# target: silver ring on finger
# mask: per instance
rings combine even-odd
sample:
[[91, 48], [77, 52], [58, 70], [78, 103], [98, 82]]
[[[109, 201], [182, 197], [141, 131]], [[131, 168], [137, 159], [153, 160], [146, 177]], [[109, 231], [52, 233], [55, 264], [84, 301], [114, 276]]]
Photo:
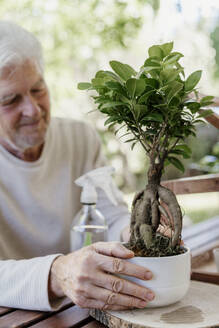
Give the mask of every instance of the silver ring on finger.
[[104, 305], [102, 308], [102, 310], [104, 310], [108, 309], [109, 305], [113, 305], [115, 301], [115, 299], [117, 295], [117, 293], [111, 292], [108, 296]]

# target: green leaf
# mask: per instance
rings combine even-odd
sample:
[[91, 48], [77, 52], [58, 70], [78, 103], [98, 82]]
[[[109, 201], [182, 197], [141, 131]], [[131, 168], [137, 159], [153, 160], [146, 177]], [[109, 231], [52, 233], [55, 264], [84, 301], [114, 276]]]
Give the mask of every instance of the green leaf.
[[146, 116], [142, 118], [141, 122], [150, 121], [154, 121], [162, 123], [163, 121], [164, 120], [162, 115], [158, 113], [151, 113]]
[[105, 85], [105, 79], [103, 78], [95, 78], [91, 80], [93, 88], [94, 87], [104, 87]]
[[148, 107], [144, 105], [141, 105], [137, 104], [133, 107], [136, 109], [143, 113], [143, 112], [146, 113], [148, 109]]
[[133, 149], [138, 142], [137, 140], [135, 143], [134, 141], [132, 145], [131, 146], [131, 150], [133, 150]]
[[[126, 132], [126, 133], [120, 136], [118, 137], [120, 138], [124, 138], [122, 137], [132, 134], [130, 132]], [[118, 131], [119, 130], [116, 130], [116, 134]]]
[[142, 114], [146, 114], [147, 112], [147, 106], [143, 105], [136, 104], [134, 107], [134, 109], [136, 113], [136, 118], [138, 119], [141, 113]]
[[214, 103], [213, 98], [214, 100], [214, 96], [207, 96], [203, 97], [200, 101], [200, 104], [202, 107], [210, 105]]
[[204, 124], [205, 126], [206, 122], [204, 120], [198, 119], [199, 120], [194, 120], [194, 122], [195, 124], [200, 123]]
[[115, 122], [116, 124], [117, 118], [118, 117], [113, 116], [109, 118], [104, 122], [104, 126], [105, 126], [110, 123]]
[[185, 91], [188, 92], [186, 91], [191, 91], [198, 83], [201, 77], [202, 72], [203, 71], [199, 70], [194, 72], [186, 79], [185, 84]]
[[167, 103], [170, 103], [171, 99], [175, 96], [182, 90], [183, 86], [183, 84], [177, 81], [174, 81], [170, 83], [169, 86], [169, 91], [167, 95]]
[[152, 91], [149, 91], [144, 94], [139, 98], [138, 103], [141, 104], [147, 101], [147, 100], [150, 96], [151, 95], [154, 93], [154, 90], [150, 90]]
[[143, 72], [147, 72], [154, 69], [161, 69], [161, 66], [159, 60], [157, 60], [157, 57], [151, 57], [147, 59], [144, 63], [144, 67]]
[[[178, 107], [181, 102], [181, 98], [176, 96], [174, 96], [171, 100], [169, 104], [170, 106], [174, 107]], [[164, 105], [166, 105], [165, 103]]]
[[173, 69], [167, 69], [167, 68], [162, 71], [161, 72], [161, 76], [163, 80], [163, 82], [164, 84], [169, 83], [174, 80], [179, 76], [179, 73], [183, 70], [181, 69], [177, 69], [171, 68]]
[[94, 103], [102, 103], [111, 102], [111, 98], [110, 97], [102, 96], [98, 96], [96, 97], [92, 97], [95, 99]]
[[112, 114], [112, 108], [108, 108], [102, 109], [99, 107], [98, 106], [98, 110], [100, 110], [100, 112], [105, 114], [110, 115]]
[[78, 83], [77, 88], [80, 90], [84, 90], [88, 89], [92, 87], [92, 84], [90, 83], [84, 82], [80, 82], [82, 83]]
[[155, 108], [162, 109], [167, 109], [168, 107], [168, 106], [165, 102], [164, 104], [160, 104], [154, 105], [153, 103], [153, 107]]
[[117, 123], [117, 121], [114, 121], [113, 123], [108, 126], [108, 130], [114, 130], [112, 129]]
[[214, 113], [213, 111], [209, 109], [210, 110], [207, 110], [203, 109], [203, 112], [198, 115], [198, 118], [203, 117], [203, 118], [209, 116]]
[[184, 173], [185, 169], [184, 166], [180, 160], [174, 157], [168, 157], [168, 161], [172, 164], [178, 169]]
[[173, 42], [168, 42], [170, 43], [167, 43], [160, 45], [160, 49], [161, 48], [163, 52], [165, 57], [170, 54], [173, 48]]
[[191, 155], [192, 151], [188, 146], [189, 145], [183, 144], [179, 144], [181, 145], [177, 145], [173, 148], [176, 150], [182, 150]]
[[181, 64], [177, 62], [175, 65], [176, 65], [176, 67], [182, 72], [180, 72], [185, 79], [185, 77], [184, 68], [180, 65]]
[[167, 157], [164, 162], [164, 167], [168, 166], [169, 164], [170, 166], [170, 163]]
[[180, 144], [182, 145], [176, 145], [172, 151], [170, 152], [173, 153], [178, 154], [183, 156], [185, 158], [190, 158], [192, 153], [191, 149], [185, 144]]
[[120, 100], [126, 104], [131, 105], [131, 103], [132, 103], [130, 99], [129, 99], [125, 96], [121, 95], [120, 98]]
[[126, 81], [133, 76], [135, 76], [137, 74], [135, 70], [130, 66], [117, 61], [110, 61], [110, 65], [111, 67], [114, 71], [117, 74], [125, 81]]
[[[144, 72], [146, 73], [154, 70], [156, 69], [160, 69], [160, 67], [154, 66], [148, 66], [144, 68]], [[152, 72], [150, 73], [152, 76]], [[156, 75], [155, 77], [157, 77]]]
[[121, 126], [115, 131], [115, 135], [117, 135], [117, 134], [120, 130], [126, 126], [126, 124], [125, 124]]
[[97, 72], [95, 76], [95, 78], [100, 78], [107, 77], [117, 81], [120, 83], [122, 83], [122, 81], [119, 76], [114, 73], [110, 71], [105, 71], [101, 70]]
[[191, 157], [185, 152], [181, 150], [173, 150], [169, 152], [171, 153], [169, 154], [174, 154], [182, 156], [184, 156], [182, 157], [187, 159]]
[[132, 98], [135, 98], [133, 97], [138, 96], [144, 91], [145, 87], [145, 83], [143, 79], [139, 79], [131, 78], [126, 81], [126, 86], [129, 93]]
[[159, 45], [154, 45], [150, 47], [148, 51], [149, 56], [152, 57], [156, 57], [161, 60], [163, 59], [164, 55], [164, 53], [162, 49]]
[[136, 140], [136, 138], [132, 138], [124, 141], [126, 143], [131, 142]]
[[124, 96], [127, 96], [126, 91], [123, 87], [119, 82], [115, 82], [111, 81], [110, 82], [106, 82], [105, 85], [108, 88], [112, 90], [114, 90], [118, 92], [120, 94]]
[[192, 113], [193, 113], [197, 112], [200, 108], [200, 104], [197, 102], [190, 101], [190, 102], [185, 103], [186, 107], [190, 109]]
[[165, 65], [176, 64], [181, 57], [183, 57], [183, 54], [182, 54], [178, 52], [173, 52], [164, 59], [164, 63]]
[[114, 107], [124, 105], [122, 106], [126, 105], [122, 102], [112, 101], [113, 102], [108, 102], [103, 104], [102, 106], [101, 104], [101, 109], [112, 107]]
[[111, 80], [113, 81], [116, 79], [112, 76], [108, 75], [105, 71], [101, 70], [99, 71], [95, 74], [95, 78], [107, 78], [107, 80]]
[[150, 86], [154, 89], [158, 89], [160, 84], [159, 81], [153, 78], [147, 78], [145, 79], [144, 80], [146, 85]]
[[122, 85], [120, 83], [112, 81], [108, 81], [110, 82], [106, 82], [105, 85], [109, 88], [113, 90], [118, 90], [122, 89]]

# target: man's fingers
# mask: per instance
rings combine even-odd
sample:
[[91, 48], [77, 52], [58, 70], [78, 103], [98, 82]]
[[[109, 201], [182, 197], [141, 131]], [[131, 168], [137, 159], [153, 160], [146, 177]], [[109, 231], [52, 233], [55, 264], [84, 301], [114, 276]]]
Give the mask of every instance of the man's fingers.
[[147, 288], [136, 284], [127, 280], [119, 278], [119, 277], [109, 274], [101, 273], [101, 271], [98, 275], [98, 282], [93, 281], [94, 284], [97, 283], [99, 287], [102, 287], [107, 289], [115, 293], [119, 293], [128, 295], [136, 297], [143, 300], [151, 301], [154, 297], [154, 295], [152, 291], [151, 291]]
[[119, 305], [111, 304], [107, 304], [104, 302], [99, 300], [93, 299], [87, 299], [83, 302], [80, 304], [82, 305], [76, 304], [83, 308], [95, 309], [108, 310], [126, 310], [131, 309], [134, 307], [130, 307]]
[[99, 242], [92, 245], [92, 246], [95, 250], [97, 253], [109, 256], [117, 257], [122, 258], [130, 258], [134, 257], [134, 252], [133, 252], [129, 250], [120, 243], [118, 242], [106, 242], [108, 243], [103, 242]]
[[102, 309], [103, 310], [111, 310], [115, 311], [128, 310], [132, 309], [132, 307], [128, 307], [116, 305], [109, 305], [105, 304]]
[[171, 238], [171, 237], [173, 234], [173, 232], [169, 226], [167, 226], [159, 225], [159, 226], [157, 231], [164, 236], [167, 237]]
[[99, 254], [97, 259], [97, 263], [100, 269], [104, 270], [104, 271], [116, 274], [124, 274], [129, 276], [133, 276], [142, 280], [148, 280], [152, 278], [152, 273], [146, 268], [127, 261], [121, 259], [108, 256], [107, 257], [103, 255]]
[[143, 300], [133, 296], [134, 297], [123, 294], [113, 292], [104, 288], [97, 287], [92, 286], [93, 287], [88, 290], [89, 296], [90, 297], [88, 298], [101, 300], [105, 305], [118, 305], [120, 306], [141, 308], [146, 306], [148, 302], [148, 300]]

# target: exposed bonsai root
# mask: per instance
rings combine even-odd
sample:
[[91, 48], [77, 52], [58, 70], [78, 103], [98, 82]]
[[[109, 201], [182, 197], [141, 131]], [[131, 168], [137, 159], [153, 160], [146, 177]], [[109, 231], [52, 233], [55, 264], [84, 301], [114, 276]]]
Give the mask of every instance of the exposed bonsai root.
[[168, 213], [164, 207], [163, 207], [160, 203], [158, 207], [159, 209], [161, 214], [166, 218], [167, 218], [169, 224], [172, 228], [172, 224], [171, 219]]
[[170, 212], [171, 216], [173, 220], [174, 228], [172, 242], [172, 247], [174, 248], [180, 240], [181, 239], [182, 223], [182, 215], [180, 207], [177, 201], [176, 197], [172, 191], [162, 186], [158, 186], [158, 193], [161, 200], [165, 203], [166, 203]]
[[151, 247], [153, 243], [152, 236], [153, 235], [152, 226], [147, 224], [141, 224], [139, 229], [140, 234], [140, 238], [142, 238], [147, 248], [150, 248]]
[[[170, 190], [159, 185], [147, 185], [146, 189], [138, 193], [133, 200], [131, 220], [131, 235], [128, 247], [138, 253], [142, 251], [147, 254], [157, 253], [165, 255], [174, 251], [175, 252], [178, 247], [180, 241], [182, 225], [182, 216], [181, 211], [174, 194]], [[157, 231], [160, 221], [161, 214], [165, 216], [168, 219], [170, 227], [172, 228], [171, 222], [173, 221], [173, 236], [172, 238], [161, 236]], [[160, 201], [164, 202], [167, 206], [170, 213], [170, 216], [165, 208], [160, 203]], [[172, 216], [173, 220], [170, 220]]]

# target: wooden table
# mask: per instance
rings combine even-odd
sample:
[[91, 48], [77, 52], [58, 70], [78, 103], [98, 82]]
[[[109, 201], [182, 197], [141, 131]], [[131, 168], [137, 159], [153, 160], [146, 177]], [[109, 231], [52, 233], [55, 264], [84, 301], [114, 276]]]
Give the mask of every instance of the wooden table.
[[30, 327], [35, 328], [68, 328], [73, 327], [82, 328], [101, 328], [106, 327], [95, 320], [95, 319], [89, 316], [89, 310], [81, 308], [71, 303], [70, 300], [66, 299], [66, 302], [62, 308], [62, 309], [56, 312], [48, 312], [32, 311], [22, 310], [7, 308], [0, 307], [0, 328]]
[[[105, 326], [97, 321], [89, 315], [89, 309], [82, 309], [74, 304], [67, 298], [64, 305], [58, 312], [46, 312], [34, 311], [22, 310], [7, 308], [0, 307], [0, 328], [30, 327], [37, 328], [68, 328], [72, 327], [83, 328], [104, 328]], [[203, 270], [200, 272], [197, 270], [195, 270], [192, 275], [192, 280], [203, 281], [218, 284], [219, 286], [219, 273], [210, 272], [208, 273]]]

